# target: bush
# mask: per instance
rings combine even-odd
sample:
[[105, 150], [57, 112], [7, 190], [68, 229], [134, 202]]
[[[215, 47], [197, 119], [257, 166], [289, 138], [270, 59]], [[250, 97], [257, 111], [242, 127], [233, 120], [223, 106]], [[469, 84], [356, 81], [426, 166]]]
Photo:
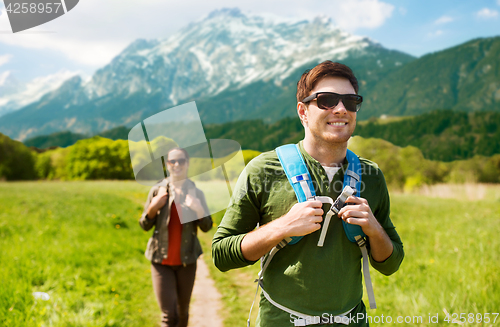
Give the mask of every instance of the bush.
[[360, 156], [373, 161], [378, 164], [384, 174], [387, 184], [391, 187], [398, 189], [412, 190], [425, 184], [432, 184], [442, 182], [449, 172], [449, 167], [444, 163], [425, 159], [422, 153], [418, 148], [411, 146], [401, 148], [381, 139], [376, 139], [372, 138], [366, 139], [355, 135], [349, 142], [349, 148]]
[[468, 160], [461, 160], [449, 163], [450, 167], [450, 172], [446, 179], [446, 182], [457, 183], [500, 183], [500, 155], [496, 155], [492, 157], [476, 156]]
[[0, 179], [9, 180], [30, 180], [38, 178], [35, 169], [35, 154], [28, 148], [20, 142], [13, 140], [6, 136], [0, 133]]
[[52, 164], [51, 155], [50, 151], [49, 151], [38, 154], [36, 159], [35, 168], [38, 178], [43, 179], [49, 179], [49, 175], [53, 175], [54, 168]]
[[134, 176], [131, 164], [127, 141], [123, 140], [114, 141], [96, 136], [89, 139], [79, 141], [71, 147], [66, 159], [67, 164], [66, 169], [68, 179], [86, 180], [91, 179], [133, 179]]
[[360, 156], [373, 161], [377, 163], [383, 172], [388, 185], [394, 188], [408, 190], [408, 191], [426, 184], [447, 183], [500, 183], [500, 155], [496, 155], [491, 157], [478, 156], [465, 160], [460, 160], [449, 162], [444, 162], [429, 160], [425, 159], [422, 153], [418, 148], [411, 146], [401, 148], [381, 139], [365, 139], [356, 135], [349, 142], [349, 148]]

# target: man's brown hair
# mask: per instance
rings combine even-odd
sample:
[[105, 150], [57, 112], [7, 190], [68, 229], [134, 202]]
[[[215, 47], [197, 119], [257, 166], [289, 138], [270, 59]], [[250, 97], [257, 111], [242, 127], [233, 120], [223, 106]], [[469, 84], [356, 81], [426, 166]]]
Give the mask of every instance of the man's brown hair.
[[324, 61], [313, 68], [304, 72], [301, 77], [297, 84], [297, 102], [301, 102], [305, 98], [310, 95], [310, 93], [314, 88], [317, 83], [322, 79], [326, 77], [342, 77], [348, 79], [352, 85], [357, 95], [359, 89], [358, 82], [351, 69], [347, 66], [343, 64], [336, 62], [328, 61]]

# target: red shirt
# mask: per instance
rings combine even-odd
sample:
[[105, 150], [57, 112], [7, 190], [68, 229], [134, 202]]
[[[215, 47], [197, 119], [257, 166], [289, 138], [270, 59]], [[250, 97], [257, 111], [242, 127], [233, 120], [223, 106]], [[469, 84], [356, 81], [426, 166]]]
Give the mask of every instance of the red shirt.
[[176, 210], [175, 200], [172, 204], [170, 214], [170, 218], [168, 226], [168, 233], [169, 237], [168, 244], [168, 251], [167, 258], [162, 260], [162, 265], [168, 265], [173, 266], [178, 265], [182, 265], [181, 254], [180, 254], [182, 235], [182, 223], [181, 225], [179, 214], [182, 214], [181, 210]]

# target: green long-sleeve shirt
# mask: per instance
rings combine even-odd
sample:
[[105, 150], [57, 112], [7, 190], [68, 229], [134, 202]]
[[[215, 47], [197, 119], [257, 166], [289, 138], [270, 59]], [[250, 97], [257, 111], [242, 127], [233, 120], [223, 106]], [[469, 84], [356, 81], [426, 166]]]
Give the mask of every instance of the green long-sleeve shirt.
[[[361, 300], [362, 296], [361, 252], [358, 246], [347, 239], [340, 219], [333, 215], [323, 247], [317, 247], [320, 230], [305, 236], [296, 244], [287, 246], [277, 253], [266, 270], [263, 279], [264, 288], [273, 300], [296, 311], [314, 316], [320, 316], [324, 313], [336, 315], [355, 307]], [[230, 203], [214, 237], [212, 244], [212, 252], [215, 265], [222, 271], [241, 267], [255, 263], [244, 258], [241, 249], [241, 241], [245, 235], [258, 225], [263, 225], [286, 214], [297, 201], [294, 191], [287, 178], [274, 150], [262, 154], [252, 160], [239, 177]], [[362, 185], [361, 196], [367, 200], [373, 213], [391, 239], [394, 249], [390, 257], [383, 262], [375, 262], [370, 254], [371, 266], [385, 275], [389, 275], [397, 271], [404, 257], [403, 245], [389, 216], [390, 210], [390, 200], [385, 180], [381, 171], [376, 164], [360, 157], [362, 168]], [[328, 196], [335, 200], [343, 188], [343, 173], [347, 167], [347, 161], [330, 182], [321, 164], [307, 153], [299, 141], [299, 148], [309, 169], [317, 195]], [[273, 306], [261, 295], [258, 326], [291, 326], [289, 314]], [[324, 205], [325, 214], [329, 205]]]

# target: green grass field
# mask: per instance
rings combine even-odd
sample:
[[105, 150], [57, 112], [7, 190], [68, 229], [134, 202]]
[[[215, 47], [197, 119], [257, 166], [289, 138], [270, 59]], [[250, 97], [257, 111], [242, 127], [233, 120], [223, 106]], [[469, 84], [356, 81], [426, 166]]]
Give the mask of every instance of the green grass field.
[[[150, 234], [142, 231], [137, 222], [149, 188], [133, 182], [98, 181], [94, 182], [46, 182], [0, 183], [0, 326], [156, 326], [159, 319], [159, 311], [151, 288], [150, 265], [142, 254]], [[465, 326], [500, 326], [500, 317], [493, 324], [493, 313], [500, 310], [500, 187], [488, 187], [488, 192], [479, 198], [443, 197], [439, 194], [392, 194], [392, 218], [404, 243], [406, 257], [399, 271], [394, 276], [384, 277], [372, 269], [376, 299], [379, 309], [368, 312], [372, 316], [391, 316], [395, 322], [397, 316], [422, 316], [423, 322], [404, 324], [410, 326], [451, 325], [444, 321], [444, 308], [450, 313], [463, 313], [470, 319], [469, 314], [490, 313], [490, 323], [466, 323]], [[210, 271], [223, 296], [225, 327], [244, 326], [255, 290], [253, 280], [259, 269], [257, 265], [222, 274], [211, 264]], [[225, 184], [207, 185], [197, 182], [206, 194], [209, 202], [217, 203], [217, 190]], [[212, 232], [200, 235], [205, 251], [205, 259], [210, 262], [210, 244]], [[35, 300], [32, 295], [36, 290], [50, 294], [50, 301]], [[439, 314], [439, 324], [428, 323], [429, 315]], [[386, 325], [373, 322], [373, 326]]]
[[[0, 322], [2, 326], [139, 326], [154, 325], [158, 319], [158, 309], [152, 292], [149, 264], [142, 254], [149, 236], [137, 224], [148, 189], [133, 182], [28, 182], [24, 183], [0, 183], [0, 276], [2, 283], [0, 290]], [[51, 297], [49, 301], [33, 300], [33, 291], [47, 292]]]

